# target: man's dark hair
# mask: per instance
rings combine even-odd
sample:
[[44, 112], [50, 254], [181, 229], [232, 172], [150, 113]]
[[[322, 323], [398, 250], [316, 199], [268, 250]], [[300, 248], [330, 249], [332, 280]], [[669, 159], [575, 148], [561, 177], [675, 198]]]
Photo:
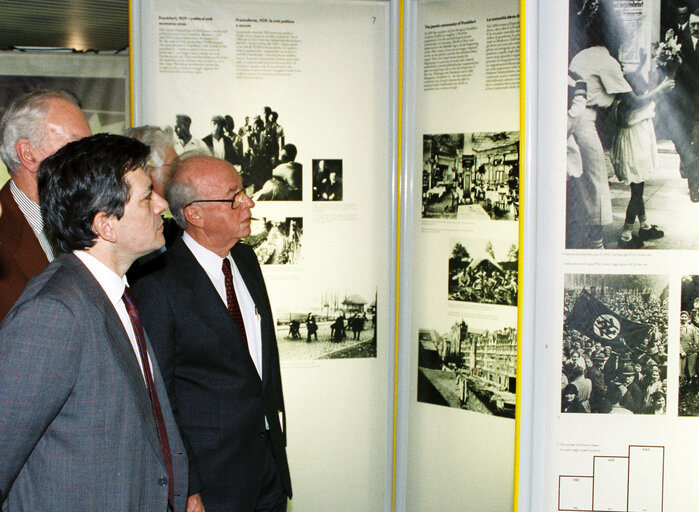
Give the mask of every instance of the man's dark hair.
[[282, 158], [282, 161], [287, 162], [292, 162], [296, 159], [297, 153], [297, 147], [293, 144], [285, 144], [282, 149], [286, 156]]
[[47, 237], [54, 247], [62, 252], [71, 252], [92, 247], [97, 236], [92, 227], [95, 215], [101, 211], [120, 219], [124, 213], [124, 208], [130, 196], [130, 188], [125, 179], [125, 175], [136, 168], [144, 166], [150, 151], [148, 146], [135, 139], [111, 134], [98, 134], [68, 144], [42, 162], [39, 169], [38, 182], [41, 212]]

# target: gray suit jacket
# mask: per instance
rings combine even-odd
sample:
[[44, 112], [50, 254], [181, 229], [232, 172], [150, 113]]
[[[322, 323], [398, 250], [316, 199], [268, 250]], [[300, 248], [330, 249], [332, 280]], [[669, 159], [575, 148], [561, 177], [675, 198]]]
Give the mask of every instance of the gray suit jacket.
[[[30, 282], [0, 328], [0, 500], [3, 512], [49, 510], [148, 512], [166, 511], [168, 507], [167, 470], [163, 459], [145, 383], [130, 342], [115, 310], [100, 286], [75, 255], [62, 255]], [[188, 471], [186, 454], [172, 414], [159, 370], [151, 353], [154, 379], [167, 429], [173, 458], [175, 485], [174, 510], [185, 511]]]

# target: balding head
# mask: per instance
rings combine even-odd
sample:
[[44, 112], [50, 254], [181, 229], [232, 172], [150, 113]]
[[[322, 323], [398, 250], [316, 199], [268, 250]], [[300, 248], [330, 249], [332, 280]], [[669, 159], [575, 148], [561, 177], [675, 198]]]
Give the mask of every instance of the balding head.
[[[58, 149], [69, 142], [90, 135], [91, 131], [87, 120], [78, 106], [76, 97], [71, 93], [60, 90], [37, 90], [18, 97], [8, 107], [0, 123], [0, 156], [11, 174], [16, 174], [21, 166], [29, 167], [31, 171], [36, 171], [43, 158], [51, 155]], [[27, 148], [21, 146], [20, 141], [25, 141], [41, 151], [38, 152], [44, 156], [38, 162], [28, 161], [32, 156], [25, 153]]]
[[241, 178], [234, 166], [224, 160], [198, 153], [185, 153], [175, 160], [171, 179], [166, 188], [166, 198], [170, 206], [170, 210], [178, 225], [204, 247], [222, 256], [226, 254], [236, 242], [250, 233], [250, 210], [255, 203], [245, 195]]

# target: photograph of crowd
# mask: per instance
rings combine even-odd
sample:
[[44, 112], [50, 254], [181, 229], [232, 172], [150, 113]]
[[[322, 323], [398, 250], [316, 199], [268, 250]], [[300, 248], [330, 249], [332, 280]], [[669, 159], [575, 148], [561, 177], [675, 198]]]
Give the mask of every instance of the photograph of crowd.
[[449, 263], [448, 274], [449, 278], [448, 293], [449, 300], [457, 301], [517, 306], [518, 268], [518, 248], [516, 242], [493, 239], [471, 239], [454, 241]]
[[699, 416], [699, 376], [697, 372], [697, 356], [699, 352], [699, 275], [689, 275], [682, 278], [680, 312], [680, 324], [679, 375], [679, 394], [678, 407], [680, 416]]
[[303, 310], [276, 312], [277, 322], [277, 337], [281, 360], [302, 360], [376, 357], [377, 328], [376, 323], [376, 292], [372, 300], [367, 300], [364, 296], [357, 294], [340, 294], [333, 292], [324, 292], [317, 302]]
[[463, 319], [454, 322], [443, 332], [423, 327], [419, 330], [418, 373], [417, 397], [420, 402], [451, 407], [510, 418], [514, 418], [516, 387], [517, 331], [515, 327], [503, 327], [488, 329], [472, 327]]
[[611, 275], [569, 274], [565, 277], [561, 388], [561, 413], [665, 414], [667, 393], [668, 315], [668, 280], [666, 276], [648, 275]]
[[301, 258], [301, 252], [303, 233], [303, 219], [299, 217], [289, 217], [278, 219], [267, 217], [259, 219], [251, 219], [251, 234], [242, 241], [253, 248], [261, 265], [286, 265], [297, 264]]
[[518, 220], [519, 216], [519, 132], [480, 132], [470, 133], [423, 135], [422, 218]]
[[696, 236], [689, 236], [687, 223], [676, 221], [699, 211], [699, 161], [699, 58], [694, 43], [699, 35], [699, 1], [657, 0], [650, 2], [620, 2], [613, 0], [569, 0], [569, 53], [568, 57], [566, 247], [570, 249], [664, 249], [697, 248]]
[[223, 159], [236, 166], [240, 173], [247, 195], [255, 200], [296, 201], [302, 200], [302, 166], [296, 162], [298, 150], [295, 145], [286, 142], [284, 129], [278, 122], [279, 114], [266, 105], [258, 115], [246, 116], [238, 129], [233, 118], [230, 114], [214, 114], [211, 118], [211, 131], [200, 138], [195, 138], [191, 132], [192, 118], [186, 114], [176, 114], [175, 119], [175, 150], [179, 154], [189, 151], [204, 152]]
[[312, 162], [313, 172], [313, 201], [341, 201], [343, 197], [342, 166], [342, 160], [336, 159], [322, 159], [318, 160], [314, 159]]

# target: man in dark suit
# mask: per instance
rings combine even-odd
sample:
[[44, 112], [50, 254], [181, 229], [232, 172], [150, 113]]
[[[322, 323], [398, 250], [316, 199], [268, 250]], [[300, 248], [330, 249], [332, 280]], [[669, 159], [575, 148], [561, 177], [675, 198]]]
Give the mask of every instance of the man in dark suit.
[[0, 328], [0, 454], [0, 501], [3, 510], [24, 511], [44, 510], [119, 511], [126, 512], [185, 511], [188, 469], [185, 450], [175, 422], [160, 373], [147, 341], [136, 307], [125, 289], [124, 273], [135, 259], [163, 245], [161, 213], [167, 206], [163, 198], [152, 192], [150, 181], [142, 168], [149, 151], [142, 143], [125, 137], [103, 134], [72, 142], [41, 164], [38, 183], [45, 229], [50, 242], [62, 253], [29, 283]]
[[213, 156], [223, 159], [232, 164], [241, 164], [241, 156], [238, 152], [232, 140], [225, 134], [226, 122], [223, 116], [216, 116], [212, 118], [212, 122], [214, 129], [212, 133], [204, 137], [202, 140], [206, 145]]
[[199, 492], [207, 512], [286, 511], [287, 497], [291, 497], [291, 486], [285, 450], [286, 429], [278, 351], [272, 314], [261, 270], [253, 249], [238, 241], [250, 234], [252, 200], [245, 195], [241, 178], [231, 164], [213, 157], [190, 156], [176, 162], [166, 192], [172, 214], [185, 232], [164, 255], [164, 267], [138, 280], [134, 292], [157, 357], [190, 458], [190, 494]]
[[67, 143], [92, 134], [89, 125], [74, 96], [63, 91], [49, 90], [38, 90], [19, 97], [9, 105], [0, 123], [0, 156], [7, 167], [11, 178], [0, 190], [0, 201], [5, 207], [5, 214], [0, 221], [0, 310], [0, 323], [15, 302], [31, 277], [39, 273], [54, 257], [53, 250], [43, 233], [43, 225], [40, 212], [37, 178], [38, 168], [42, 160]]

